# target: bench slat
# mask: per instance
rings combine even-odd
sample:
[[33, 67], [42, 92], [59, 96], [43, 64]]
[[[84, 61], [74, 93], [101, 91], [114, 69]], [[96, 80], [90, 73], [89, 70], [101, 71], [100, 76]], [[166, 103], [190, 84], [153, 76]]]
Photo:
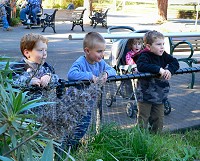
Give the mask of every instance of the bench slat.
[[56, 12], [55, 21], [72, 21], [73, 17], [72, 19], [72, 15], [74, 11], [75, 10], [73, 10], [60, 9]]

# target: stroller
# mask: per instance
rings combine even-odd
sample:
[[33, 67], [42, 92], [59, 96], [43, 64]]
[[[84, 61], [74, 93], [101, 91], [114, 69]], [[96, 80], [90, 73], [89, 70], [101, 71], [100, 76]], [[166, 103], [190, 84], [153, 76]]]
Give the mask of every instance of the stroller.
[[[106, 95], [106, 105], [111, 108], [112, 104], [112, 103], [116, 101], [116, 96], [119, 95], [123, 98], [125, 98], [129, 100], [126, 105], [126, 112], [127, 116], [132, 118], [137, 116], [138, 108], [137, 110], [137, 106], [136, 87], [135, 80], [125, 80], [121, 82], [117, 88], [116, 92], [112, 95], [109, 91]], [[118, 40], [112, 39], [114, 40], [110, 40], [113, 42], [112, 49], [111, 59], [112, 64], [111, 65], [117, 70], [118, 74], [134, 74], [136, 70], [136, 65], [125, 65], [126, 63], [125, 58], [126, 54], [129, 50], [127, 46], [128, 39], [124, 39]], [[111, 27], [108, 29], [108, 33], [111, 33], [112, 30], [119, 29], [125, 29], [135, 33], [145, 33], [149, 31], [150, 30], [138, 30], [136, 31], [135, 29], [128, 26], [113, 26], [115, 27]], [[164, 114], [167, 115], [171, 112], [171, 105], [169, 101], [168, 100], [164, 100], [163, 102], [164, 106]], [[112, 59], [114, 58], [115, 60]]]

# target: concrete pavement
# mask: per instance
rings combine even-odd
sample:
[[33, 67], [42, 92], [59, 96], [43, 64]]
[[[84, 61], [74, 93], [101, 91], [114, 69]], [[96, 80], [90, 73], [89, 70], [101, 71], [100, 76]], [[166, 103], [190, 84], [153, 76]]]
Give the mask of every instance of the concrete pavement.
[[[74, 34], [83, 33], [80, 26], [76, 26], [72, 32], [71, 29], [71, 22], [56, 22], [56, 30], [58, 32], [54, 35], [52, 28], [47, 27], [44, 33], [43, 33], [41, 28], [37, 27], [33, 27], [32, 29], [26, 29], [26, 27], [21, 25], [14, 27], [13, 31], [8, 32], [0, 30], [0, 55], [4, 55], [13, 57], [19, 59], [21, 56], [19, 48], [19, 41], [23, 35], [32, 32], [41, 34], [49, 38], [48, 53], [48, 61], [54, 65], [56, 70], [60, 77], [66, 78], [66, 73], [74, 60], [79, 57], [82, 53], [82, 41], [71, 41], [67, 39], [69, 34]], [[194, 20], [180, 20], [173, 18], [169, 18], [168, 22], [162, 25], [155, 24], [155, 20], [153, 14], [145, 15], [130, 15], [124, 14], [120, 12], [116, 13], [108, 13], [108, 26], [116, 26], [120, 25], [131, 26], [137, 30], [146, 29], [153, 29], [165, 32], [170, 31], [177, 32], [190, 30], [194, 29]], [[100, 23], [94, 30], [90, 25], [84, 24], [85, 33], [92, 31], [103, 33], [107, 33], [107, 29], [102, 27], [101, 27]], [[43, 12], [46, 13], [52, 13], [54, 10], [48, 9]]]
[[[72, 32], [71, 29], [71, 22], [56, 22], [56, 29], [57, 33], [55, 35], [50, 27], [46, 29], [44, 33], [41, 32], [42, 28], [34, 27], [31, 29], [26, 29], [25, 26], [20, 25], [16, 27], [11, 31], [7, 32], [0, 30], [0, 55], [2, 55], [15, 58], [13, 60], [19, 60], [22, 56], [20, 52], [19, 45], [20, 40], [23, 35], [29, 33], [37, 33], [41, 34], [45, 36], [49, 39], [48, 52], [48, 57], [47, 61], [55, 67], [56, 72], [60, 78], [66, 79], [66, 74], [74, 61], [81, 55], [83, 55], [82, 42], [81, 40], [67, 40], [69, 34], [74, 34], [83, 33], [80, 26], [76, 26]], [[168, 128], [172, 130], [178, 129], [182, 127], [188, 127], [193, 126], [200, 125], [200, 105], [198, 101], [200, 94], [200, 84], [199, 80], [200, 76], [199, 72], [196, 76], [196, 83], [195, 89], [191, 90], [187, 89], [187, 83], [190, 82], [190, 78], [191, 78], [189, 74], [180, 76], [178, 75], [172, 79], [172, 85], [171, 92], [169, 98], [173, 108], [171, 114], [165, 117], [165, 128]], [[176, 32], [185, 31], [189, 31], [194, 30], [194, 20], [179, 20], [174, 18], [170, 18], [168, 22], [162, 25], [154, 24], [153, 13], [148, 15], [150, 17], [146, 17], [146, 15], [125, 15], [121, 13], [108, 13], [108, 26], [126, 25], [134, 27], [136, 30], [147, 29], [153, 29], [165, 32], [170, 31]], [[134, 120], [126, 116], [126, 112], [124, 100], [120, 97], [118, 97], [117, 101], [111, 108], [107, 108], [104, 99], [103, 106], [103, 115], [104, 121], [108, 122], [108, 120], [112, 121], [117, 122], [127, 127], [134, 125]], [[95, 29], [88, 25], [84, 25], [85, 33], [93, 31], [104, 33], [108, 30], [98, 25]], [[48, 12], [52, 12], [49, 9]]]

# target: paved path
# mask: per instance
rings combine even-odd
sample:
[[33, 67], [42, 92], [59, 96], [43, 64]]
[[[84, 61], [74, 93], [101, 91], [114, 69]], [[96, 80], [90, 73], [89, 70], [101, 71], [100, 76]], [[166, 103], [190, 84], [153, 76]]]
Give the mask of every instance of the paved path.
[[[56, 24], [56, 29], [57, 33], [55, 35], [50, 27], [46, 29], [45, 33], [41, 33], [42, 29], [38, 28], [26, 29], [24, 26], [20, 25], [18, 27], [14, 27], [14, 31], [7, 32], [0, 30], [0, 55], [10, 56], [14, 58], [14, 60], [19, 60], [22, 56], [20, 52], [19, 45], [20, 40], [23, 35], [31, 32], [36, 33], [42, 34], [49, 38], [48, 53], [48, 57], [47, 61], [53, 65], [54, 65], [56, 72], [60, 78], [66, 79], [66, 74], [69, 69], [71, 65], [79, 56], [83, 54], [82, 45], [82, 41], [71, 41], [67, 39], [69, 34], [75, 34], [82, 33], [80, 26], [76, 26], [72, 32], [71, 29], [71, 22], [60, 22]], [[200, 79], [200, 74], [197, 74], [197, 80], [196, 85], [194, 90], [187, 90], [187, 84], [190, 80], [190, 75], [179, 77], [181, 76], [176, 76], [176, 78], [172, 79], [172, 88], [169, 98], [171, 103], [173, 107], [171, 114], [165, 117], [165, 127], [173, 130], [182, 127], [186, 127], [196, 125], [200, 125], [200, 105], [198, 100], [200, 95], [199, 91]], [[172, 18], [166, 23], [162, 25], [158, 25], [154, 23], [153, 14], [149, 14], [149, 18], [145, 18], [144, 15], [124, 15], [121, 13], [108, 13], [108, 26], [124, 25], [128, 25], [133, 27], [137, 30], [142, 29], [152, 29], [159, 30], [164, 32], [169, 31], [178, 31], [176, 32], [194, 30], [194, 20], [180, 20]], [[116, 121], [122, 125], [126, 127], [133, 126], [134, 120], [127, 117], [125, 108], [126, 104], [126, 100], [122, 100], [122, 98], [118, 97], [117, 101], [111, 108], [107, 108], [104, 100], [104, 106], [103, 110], [104, 114], [104, 120]], [[88, 25], [84, 25], [85, 33], [92, 31], [96, 31], [102, 33], [106, 33], [107, 29], [101, 27], [99, 24], [95, 29]], [[48, 12], [52, 12], [49, 9]]]
[[[0, 54], [3, 55], [10, 56], [14, 57], [18, 59], [21, 57], [19, 46], [19, 41], [23, 35], [31, 32], [36, 33], [42, 34], [49, 38], [48, 55], [48, 61], [54, 65], [60, 77], [66, 78], [66, 73], [71, 65], [72, 62], [82, 54], [82, 41], [71, 41], [67, 39], [69, 34], [75, 34], [82, 33], [80, 26], [76, 26], [72, 32], [71, 29], [71, 22], [60, 22], [56, 23], [56, 32], [58, 33], [54, 34], [52, 28], [46, 28], [46, 32], [42, 33], [42, 29], [37, 27], [37, 28], [28, 29], [24, 26], [20, 25], [18, 27], [14, 27], [14, 31], [7, 32], [0, 30]], [[166, 23], [162, 25], [158, 25], [154, 23], [156, 21], [151, 17], [156, 17], [152, 14], [148, 14], [149, 18], [145, 18], [144, 15], [124, 15], [121, 13], [108, 13], [108, 26], [126, 25], [134, 27], [136, 30], [145, 29], [154, 29], [166, 32], [167, 31], [177, 31], [187, 30], [189, 27], [186, 26], [186, 24], [194, 26], [194, 20], [179, 20], [172, 18]], [[84, 25], [85, 33], [92, 31], [96, 31], [102, 33], [106, 33], [108, 30], [98, 25], [95, 29], [88, 25]], [[54, 10], [46, 10], [44, 12], [50, 13]]]

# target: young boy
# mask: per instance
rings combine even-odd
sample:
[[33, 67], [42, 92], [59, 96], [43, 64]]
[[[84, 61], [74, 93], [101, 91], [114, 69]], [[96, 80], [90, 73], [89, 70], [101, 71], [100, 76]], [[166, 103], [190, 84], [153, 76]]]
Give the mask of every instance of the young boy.
[[106, 48], [106, 44], [105, 40], [99, 33], [95, 32], [89, 32], [85, 37], [83, 41], [83, 48], [85, 55], [78, 58], [73, 64], [68, 73], [68, 80], [71, 81], [86, 80], [90, 80], [94, 82], [96, 82], [97, 78], [101, 75], [99, 74], [105, 73], [104, 77], [104, 81], [108, 80], [107, 79], [107, 77], [111, 76], [116, 75], [116, 73], [115, 69], [110, 66], [103, 60], [104, 54], [104, 52]]
[[[110, 66], [103, 60], [104, 54], [104, 52], [106, 48], [106, 44], [105, 40], [99, 33], [95, 32], [90, 32], [85, 35], [85, 37], [83, 41], [83, 48], [85, 55], [78, 58], [73, 64], [68, 73], [68, 80], [70, 81], [89, 80], [95, 82], [96, 82], [99, 76], [103, 73], [103, 81], [106, 82], [107, 78], [110, 76], [116, 75], [116, 73], [115, 69]], [[77, 138], [73, 140], [80, 140], [85, 134], [90, 123], [91, 117], [91, 112], [90, 110], [87, 112], [87, 116], [83, 117], [76, 129], [75, 133]]]
[[163, 126], [164, 108], [163, 102], [167, 97], [169, 90], [170, 86], [168, 81], [171, 77], [179, 68], [179, 64], [177, 59], [168, 54], [164, 50], [164, 35], [154, 30], [148, 32], [144, 35], [144, 39], [145, 51], [141, 52], [140, 56], [137, 61], [137, 68], [139, 72], [149, 72], [155, 74], [160, 74], [160, 77], [150, 78], [138, 79], [137, 86], [138, 110], [137, 124], [141, 127], [146, 128], [148, 127], [148, 122], [151, 127], [152, 132], [158, 132], [162, 131]]
[[20, 47], [23, 58], [20, 62], [15, 64], [11, 67], [13, 70], [13, 75], [14, 85], [19, 86], [30, 86], [35, 85], [43, 88], [48, 86], [50, 82], [51, 83], [55, 83], [58, 81], [58, 77], [55, 73], [54, 68], [45, 62], [45, 61], [47, 57], [47, 47], [48, 41], [44, 36], [36, 34], [27, 34], [25, 35], [21, 38]]

